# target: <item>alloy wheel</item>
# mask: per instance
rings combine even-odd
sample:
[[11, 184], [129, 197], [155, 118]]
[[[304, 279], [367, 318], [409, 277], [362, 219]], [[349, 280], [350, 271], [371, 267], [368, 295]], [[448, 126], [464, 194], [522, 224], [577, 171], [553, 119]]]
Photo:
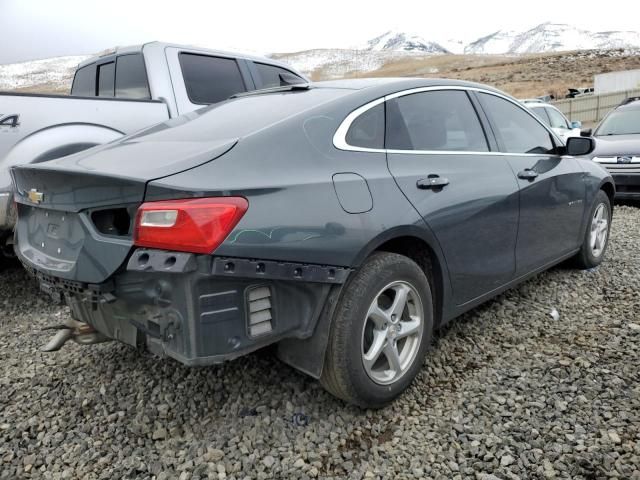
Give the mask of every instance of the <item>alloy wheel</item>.
[[393, 383], [403, 376], [413, 363], [419, 350], [424, 328], [424, 312], [421, 300], [415, 288], [406, 281], [395, 281], [383, 288], [374, 298], [368, 310], [364, 325], [362, 337], [362, 361], [367, 374], [376, 384], [385, 385]]
[[595, 209], [591, 224], [590, 237], [590, 245], [593, 256], [598, 257], [602, 254], [606, 245], [608, 235], [609, 219], [608, 209], [602, 202]]

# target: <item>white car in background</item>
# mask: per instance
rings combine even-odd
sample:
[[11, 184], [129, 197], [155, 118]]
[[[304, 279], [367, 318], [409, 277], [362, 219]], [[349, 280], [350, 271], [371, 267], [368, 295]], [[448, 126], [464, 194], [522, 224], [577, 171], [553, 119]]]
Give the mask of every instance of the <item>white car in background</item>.
[[535, 99], [526, 99], [521, 101], [530, 109], [548, 126], [559, 136], [564, 143], [570, 137], [576, 137], [580, 135], [582, 124], [578, 121], [570, 122], [560, 110], [554, 106], [541, 100]]

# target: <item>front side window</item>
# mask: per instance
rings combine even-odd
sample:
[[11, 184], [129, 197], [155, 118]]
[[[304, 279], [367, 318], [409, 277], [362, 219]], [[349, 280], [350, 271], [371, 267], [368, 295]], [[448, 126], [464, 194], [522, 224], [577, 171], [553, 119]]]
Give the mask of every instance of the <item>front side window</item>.
[[283, 68], [275, 66], [256, 62], [255, 65], [257, 71], [260, 78], [260, 88], [268, 88], [296, 84], [307, 83], [304, 79]]
[[180, 53], [180, 63], [185, 84], [190, 101], [195, 104], [210, 104], [222, 101], [237, 93], [247, 91], [239, 68], [235, 59], [188, 53]]
[[562, 114], [553, 108], [545, 108], [548, 114], [550, 119], [551, 127], [556, 128], [568, 129], [569, 126], [566, 120]]
[[131, 54], [129, 55], [123, 55], [118, 57], [116, 63], [115, 92], [115, 96], [119, 98], [150, 99], [150, 95], [146, 71], [142, 54]]
[[77, 70], [72, 84], [71, 95], [76, 96], [90, 96], [92, 97], [96, 95], [96, 68], [95, 64], [91, 64]]
[[383, 103], [371, 108], [356, 118], [351, 125], [346, 135], [345, 140], [347, 144], [355, 147], [359, 147], [377, 149], [384, 149], [385, 125], [385, 109]]
[[488, 151], [487, 140], [476, 112], [466, 92], [458, 90], [441, 90], [424, 92], [406, 95], [388, 101], [386, 108], [386, 143], [386, 149], [440, 151]]
[[534, 117], [522, 108], [509, 101], [498, 96], [484, 93], [479, 93], [480, 100], [484, 109], [491, 118], [496, 130], [495, 134], [500, 139], [505, 153], [526, 154], [552, 154], [555, 150], [551, 135]]
[[98, 67], [98, 96], [107, 97], [114, 97], [115, 62], [113, 62], [103, 64]]

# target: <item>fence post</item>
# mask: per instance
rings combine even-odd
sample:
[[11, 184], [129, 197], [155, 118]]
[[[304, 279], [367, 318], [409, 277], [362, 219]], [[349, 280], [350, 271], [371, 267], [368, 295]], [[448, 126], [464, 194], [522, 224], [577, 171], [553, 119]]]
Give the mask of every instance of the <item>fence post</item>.
[[599, 94], [596, 98], [596, 113], [594, 121], [597, 122], [599, 121], [600, 117], [600, 96]]
[[573, 120], [573, 99], [569, 99], [569, 118], [572, 122]]

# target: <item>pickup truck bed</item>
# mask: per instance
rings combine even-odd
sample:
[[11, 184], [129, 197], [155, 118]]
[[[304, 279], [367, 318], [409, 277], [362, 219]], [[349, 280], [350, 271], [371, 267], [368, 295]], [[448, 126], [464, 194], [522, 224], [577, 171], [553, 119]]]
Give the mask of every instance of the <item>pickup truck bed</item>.
[[[59, 95], [21, 94], [0, 93], [0, 113], [20, 112], [16, 125], [5, 125], [0, 127], [0, 156], [3, 166], [0, 170], [0, 227], [13, 224], [12, 219], [11, 178], [8, 170], [12, 165], [24, 162], [23, 158], [30, 158], [32, 164], [72, 154], [85, 149], [89, 146], [106, 143], [127, 134], [170, 118], [166, 104], [158, 100], [115, 99], [91, 97], [74, 97]], [[100, 118], [100, 124], [96, 124], [96, 118]], [[19, 137], [17, 143], [14, 137]]]

